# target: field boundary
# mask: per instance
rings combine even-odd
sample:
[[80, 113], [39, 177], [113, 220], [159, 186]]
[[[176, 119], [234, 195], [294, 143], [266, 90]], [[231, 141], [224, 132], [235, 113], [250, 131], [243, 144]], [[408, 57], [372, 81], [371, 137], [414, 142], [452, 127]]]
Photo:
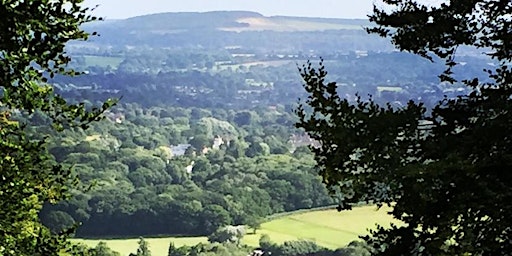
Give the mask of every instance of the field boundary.
[[[264, 218], [265, 221], [269, 221], [273, 220], [277, 218], [284, 217], [291, 215], [316, 211], [330, 210], [338, 208], [338, 204], [332, 204], [334, 205], [320, 206], [321, 207], [307, 208], [302, 209], [286, 212], [278, 213], [270, 215]], [[362, 202], [351, 206], [354, 207], [359, 207], [371, 205], [373, 204]]]
[[[119, 236], [113, 237], [107, 236], [105, 237], [101, 236], [81, 237], [79, 236], [71, 237], [76, 239], [97, 240], [101, 239], [102, 240], [108, 240], [129, 239], [137, 239], [141, 237], [146, 238], [161, 238], [176, 237], [183, 238], [192, 237], [196, 237], [203, 236], [198, 234], [194, 235], [192, 234], [188, 235], [180, 234], [154, 234], [156, 235], [144, 236]], [[292, 211], [286, 212], [276, 213], [263, 218], [263, 222], [262, 223], [274, 220], [282, 217], [286, 217], [292, 215], [311, 212], [318, 211], [330, 210], [335, 209], [339, 205], [334, 204], [332, 205], [323, 206], [317, 207], [300, 209]], [[360, 204], [354, 205], [354, 207], [369, 205], [370, 204], [362, 203]]]
[[275, 219], [292, 215], [297, 214], [310, 212], [314, 211], [318, 211], [335, 209], [338, 206], [336, 205], [327, 205], [329, 206], [325, 206], [310, 208], [301, 209], [287, 212], [278, 213], [270, 215], [264, 218], [265, 222], [270, 221]]

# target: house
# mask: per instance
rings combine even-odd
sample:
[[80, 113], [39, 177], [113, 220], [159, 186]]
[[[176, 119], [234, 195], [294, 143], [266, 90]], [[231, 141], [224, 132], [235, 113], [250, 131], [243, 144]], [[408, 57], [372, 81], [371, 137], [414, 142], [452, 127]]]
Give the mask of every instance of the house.
[[213, 149], [217, 150], [219, 149], [221, 145], [225, 144], [225, 143], [222, 138], [223, 137], [218, 136], [217, 135], [214, 139], [212, 147]]
[[193, 160], [187, 167], [186, 165], [186, 172], [189, 174], [191, 174], [195, 163]]
[[185, 154], [186, 150], [190, 147], [191, 147], [191, 144], [179, 144], [175, 146], [173, 145], [170, 146], [170, 147], [173, 156], [181, 156]]

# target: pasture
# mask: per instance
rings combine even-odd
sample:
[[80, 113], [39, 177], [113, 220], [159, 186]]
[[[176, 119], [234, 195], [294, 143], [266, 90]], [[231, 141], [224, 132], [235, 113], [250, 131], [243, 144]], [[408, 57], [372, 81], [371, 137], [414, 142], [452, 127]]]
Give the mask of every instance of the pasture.
[[[207, 237], [166, 237], [164, 238], [144, 238], [149, 244], [149, 248], [153, 256], [163, 256], [167, 255], [170, 242], [172, 241], [175, 245], [175, 246], [180, 247], [185, 245], [192, 246], [202, 242], [203, 243], [207, 242]], [[119, 252], [122, 256], [126, 256], [131, 253], [135, 253], [138, 247], [139, 238], [132, 238], [128, 239], [72, 239], [71, 241], [75, 243], [81, 243], [85, 244], [89, 247], [95, 247], [100, 241], [104, 241], [112, 250]]]
[[86, 67], [87, 66], [97, 66], [105, 68], [105, 67], [110, 66], [115, 70], [124, 59], [120, 57], [101, 56], [87, 55], [86, 55], [82, 57], [84, 57]]
[[237, 23], [243, 24], [247, 24], [247, 26], [227, 27], [219, 28], [220, 30], [237, 32], [250, 31], [278, 31], [282, 32], [311, 31], [340, 30], [342, 29], [347, 30], [362, 30], [362, 25], [344, 24], [333, 22], [327, 20], [321, 21], [303, 20], [291, 17], [248, 17], [236, 20]]
[[[257, 230], [256, 234], [249, 234], [245, 236], [243, 242], [248, 245], [253, 246], [258, 246], [259, 238], [264, 234], [269, 235], [271, 241], [278, 243], [282, 243], [286, 241], [302, 239], [313, 241], [322, 246], [332, 249], [342, 247], [354, 240], [358, 239], [358, 236], [368, 234], [368, 229], [375, 228], [376, 224], [387, 227], [392, 223], [398, 224], [399, 222], [386, 213], [391, 208], [383, 207], [379, 210], [374, 206], [355, 207], [352, 211], [347, 211], [339, 212], [334, 209], [299, 213], [281, 217], [262, 224], [261, 229]], [[252, 230], [247, 231], [252, 232]]]
[[[242, 242], [250, 246], [257, 247], [262, 234], [267, 234], [274, 243], [282, 243], [286, 241], [303, 239], [313, 241], [322, 246], [332, 249], [342, 247], [354, 240], [358, 239], [358, 236], [368, 234], [368, 229], [375, 228], [376, 223], [382, 226], [388, 226], [392, 223], [398, 224], [399, 222], [385, 213], [391, 209], [383, 206], [379, 211], [375, 206], [363, 206], [354, 208], [352, 211], [347, 211], [339, 212], [334, 209], [305, 212], [300, 212], [276, 218], [262, 224], [260, 229], [257, 230], [256, 234], [252, 234], [252, 230], [247, 230], [249, 234], [245, 235]], [[177, 246], [192, 245], [207, 241], [207, 237], [168, 237], [164, 238], [145, 238], [149, 243], [150, 249], [154, 256], [167, 255], [168, 246], [171, 241]], [[124, 255], [135, 252], [138, 246], [138, 238], [131, 239], [92, 240], [86, 239], [73, 239], [72, 242], [80, 242], [92, 247], [96, 246], [99, 241], [105, 241], [110, 248]]]

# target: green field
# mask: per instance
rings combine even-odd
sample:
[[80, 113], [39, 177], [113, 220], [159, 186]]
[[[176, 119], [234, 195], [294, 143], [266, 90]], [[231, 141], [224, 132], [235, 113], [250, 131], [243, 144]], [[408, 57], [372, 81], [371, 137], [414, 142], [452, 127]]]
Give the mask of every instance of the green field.
[[314, 31], [337, 30], [362, 30], [362, 26], [358, 24], [357, 25], [351, 24], [342, 24], [334, 22], [330, 22], [326, 20], [322, 21], [318, 20], [317, 21], [300, 19], [287, 17], [249, 17], [245, 18], [241, 18], [235, 21], [238, 23], [248, 24], [248, 26], [240, 27], [221, 27], [220, 30], [237, 32], [250, 31], [278, 31], [282, 32], [299, 31]]
[[105, 67], [110, 66], [115, 69], [119, 66], [119, 65], [124, 59], [120, 57], [99, 56], [87, 55], [84, 56], [86, 66], [94, 66]]
[[[191, 246], [202, 242], [204, 243], [208, 242], [206, 237], [167, 237], [165, 238], [144, 238], [149, 243], [149, 247], [151, 251], [153, 256], [163, 256], [167, 255], [169, 245], [171, 241], [178, 247], [185, 245]], [[131, 253], [135, 253], [138, 247], [138, 237], [133, 239], [111, 239], [107, 240], [105, 239], [101, 240], [87, 239], [72, 239], [73, 242], [79, 243], [83, 243], [90, 247], [94, 247], [101, 241], [106, 242], [108, 246], [113, 250], [122, 254], [120, 255], [126, 256]]]
[[304, 239], [314, 241], [318, 244], [333, 249], [342, 247], [354, 240], [358, 239], [358, 235], [363, 235], [368, 233], [367, 229], [374, 228], [376, 223], [383, 226], [388, 226], [392, 223], [398, 222], [385, 213], [391, 209], [383, 206], [378, 212], [375, 206], [365, 206], [355, 208], [351, 211], [338, 212], [336, 209], [300, 213], [282, 217], [262, 224], [261, 229], [255, 234], [249, 234], [244, 237], [244, 243], [254, 246], [258, 246], [258, 242], [261, 235], [265, 234], [269, 235], [271, 240], [277, 243], [281, 243], [290, 240]]
[[[251, 246], [257, 247], [261, 235], [265, 234], [269, 235], [271, 240], [277, 243], [281, 243], [285, 241], [303, 239], [314, 241], [320, 245], [333, 249], [345, 246], [350, 242], [357, 239], [359, 235], [367, 234], [367, 230], [375, 227], [375, 223], [386, 227], [391, 223], [399, 223], [385, 213], [391, 209], [383, 206], [378, 212], [375, 206], [363, 206], [355, 208], [351, 211], [338, 212], [334, 209], [299, 213], [283, 216], [262, 224], [256, 234], [248, 234], [243, 239], [244, 243]], [[189, 245], [194, 245], [200, 242], [207, 242], [207, 237], [169, 237], [167, 238], [147, 238], [152, 252], [154, 256], [166, 255], [170, 241], [173, 241], [176, 246]], [[117, 240], [104, 240], [110, 248], [125, 255], [136, 251], [138, 239], [122, 239]], [[89, 246], [93, 247], [101, 240], [91, 240], [75, 239], [72, 241], [85, 243]]]

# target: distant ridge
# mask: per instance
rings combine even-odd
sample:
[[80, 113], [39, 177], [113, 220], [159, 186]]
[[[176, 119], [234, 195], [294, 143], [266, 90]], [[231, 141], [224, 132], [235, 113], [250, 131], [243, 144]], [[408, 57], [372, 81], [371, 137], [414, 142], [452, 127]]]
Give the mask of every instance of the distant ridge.
[[242, 11], [214, 11], [210, 12], [178, 12], [174, 13], [172, 12], [151, 14], [129, 18], [124, 20], [117, 21], [125, 26], [134, 29], [154, 30], [173, 29], [184, 29], [188, 30], [193, 29], [215, 29], [220, 27], [231, 26], [235, 27], [242, 25], [236, 22], [239, 18], [260, 17], [264, 16], [256, 12]]
[[162, 34], [163, 33], [175, 33], [194, 30], [218, 30], [238, 32], [249, 31], [315, 31], [330, 30], [353, 29], [363, 29], [361, 27], [371, 25], [368, 21], [361, 19], [310, 18], [306, 17], [271, 16], [267, 17], [257, 12], [245, 11], [212, 11], [210, 12], [174, 12], [158, 13], [138, 16], [120, 20], [111, 20], [103, 24], [99, 23], [92, 24], [94, 27], [103, 26], [109, 27], [115, 29], [125, 29], [134, 33], [138, 32]]
[[237, 46], [236, 54], [253, 53], [267, 49], [292, 53], [338, 49], [344, 52], [363, 50], [381, 50], [388, 47], [393, 49], [389, 43], [383, 39], [374, 35], [368, 35], [363, 27], [373, 26], [369, 21], [362, 19], [319, 18], [305, 17], [273, 16], [268, 17], [256, 12], [244, 11], [214, 11], [210, 12], [172, 12], [151, 14], [119, 20], [109, 20], [90, 23], [83, 26], [86, 31], [99, 33], [100, 37], [93, 37], [86, 42], [73, 42], [73, 48], [87, 47], [93, 49], [100, 49], [104, 47], [115, 47], [130, 48], [141, 46], [152, 48], [185, 49], [224, 49], [228, 46]]
[[197, 12], [170, 12], [156, 13], [136, 16], [128, 18], [125, 20], [135, 19], [143, 17], [160, 16], [182, 16], [180, 17], [193, 16], [201, 15], [206, 16], [230, 16], [235, 18], [246, 17], [262, 17], [263, 15], [257, 12], [249, 11], [244, 11], [240, 10], [242, 11], [219, 11]]

